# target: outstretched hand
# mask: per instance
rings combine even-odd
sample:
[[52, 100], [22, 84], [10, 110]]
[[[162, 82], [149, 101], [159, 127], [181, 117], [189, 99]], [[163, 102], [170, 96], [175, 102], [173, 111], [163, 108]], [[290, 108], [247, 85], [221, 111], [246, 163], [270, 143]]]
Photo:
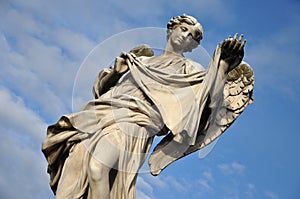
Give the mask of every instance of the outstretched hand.
[[237, 32], [232, 39], [230, 36], [222, 42], [221, 43], [220, 45], [221, 49], [221, 60], [223, 60], [229, 65], [228, 72], [229, 72], [241, 63], [242, 60], [244, 55], [244, 48], [246, 41], [247, 40], [242, 41], [244, 35], [242, 34], [240, 35], [238, 39], [237, 40], [238, 34]]

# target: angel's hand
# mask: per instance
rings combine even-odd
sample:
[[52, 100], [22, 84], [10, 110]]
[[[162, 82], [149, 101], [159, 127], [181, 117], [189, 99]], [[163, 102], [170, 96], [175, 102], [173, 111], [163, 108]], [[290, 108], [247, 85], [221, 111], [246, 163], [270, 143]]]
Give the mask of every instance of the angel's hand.
[[128, 66], [126, 62], [126, 58], [125, 57], [126, 53], [123, 52], [119, 55], [121, 56], [116, 57], [114, 65], [114, 72], [118, 73], [119, 74], [123, 74], [128, 71], [129, 67], [128, 69]]
[[237, 32], [232, 39], [230, 36], [222, 42], [221, 43], [220, 45], [221, 49], [221, 60], [224, 60], [228, 65], [228, 72], [229, 72], [241, 63], [242, 60], [244, 55], [244, 48], [246, 41], [247, 40], [242, 41], [243, 37], [243, 34], [240, 35], [238, 39], [237, 40], [238, 34]]

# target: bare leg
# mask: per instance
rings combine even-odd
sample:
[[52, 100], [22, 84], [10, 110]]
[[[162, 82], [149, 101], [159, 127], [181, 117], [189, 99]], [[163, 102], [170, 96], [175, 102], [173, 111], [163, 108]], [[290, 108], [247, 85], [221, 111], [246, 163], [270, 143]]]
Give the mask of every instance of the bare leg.
[[[117, 140], [114, 136], [119, 136], [115, 133], [108, 133], [99, 140], [89, 162], [88, 169], [88, 174], [89, 188], [88, 199], [109, 199], [110, 197], [110, 183], [110, 171], [118, 164], [119, 157], [119, 153], [120, 153]], [[115, 128], [112, 127], [111, 129], [105, 129], [116, 132]]]
[[93, 157], [92, 157], [89, 164], [88, 176], [90, 188], [89, 187], [88, 199], [108, 199], [110, 198], [109, 179], [109, 173], [111, 169], [111, 168], [103, 164], [98, 161]]

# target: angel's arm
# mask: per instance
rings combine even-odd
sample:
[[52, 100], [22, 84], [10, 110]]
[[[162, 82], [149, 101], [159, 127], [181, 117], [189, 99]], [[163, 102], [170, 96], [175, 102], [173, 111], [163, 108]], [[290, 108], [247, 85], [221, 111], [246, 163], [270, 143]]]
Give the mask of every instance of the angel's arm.
[[216, 69], [214, 68], [209, 68], [208, 70], [207, 77], [210, 78], [209, 81], [208, 85], [210, 92], [210, 96], [213, 100], [211, 101], [213, 101], [220, 97], [223, 98], [222, 93], [226, 81], [228, 76], [228, 73], [237, 67], [242, 61], [244, 54], [244, 48], [246, 41], [246, 40], [242, 41], [243, 37], [243, 33], [237, 39], [238, 35], [237, 32], [232, 39], [230, 36], [219, 44], [220, 50], [220, 57], [218, 65], [217, 71], [213, 71]]
[[100, 97], [100, 96], [108, 91], [111, 87], [115, 86], [118, 81], [122, 75], [115, 72], [113, 68], [111, 67], [107, 68], [106, 68], [99, 73], [94, 84], [93, 88], [93, 92], [94, 96], [96, 99]]
[[[128, 67], [126, 63], [125, 58], [126, 53], [121, 53], [117, 58], [116, 56], [115, 62], [113, 67], [106, 68], [99, 73], [93, 87], [93, 92], [95, 99], [99, 98], [102, 94], [106, 93], [109, 89], [116, 85], [118, 81], [122, 76], [124, 74], [128, 71]], [[137, 57], [142, 56], [153, 56], [154, 52], [153, 51], [149, 46], [145, 45], [141, 45], [136, 47], [129, 51], [132, 53], [136, 55]]]

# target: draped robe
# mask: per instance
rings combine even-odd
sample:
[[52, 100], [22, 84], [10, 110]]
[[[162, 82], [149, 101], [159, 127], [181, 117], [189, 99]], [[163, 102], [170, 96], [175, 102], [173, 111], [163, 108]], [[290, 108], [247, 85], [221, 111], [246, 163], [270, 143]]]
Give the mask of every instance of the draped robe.
[[98, 98], [87, 103], [79, 112], [65, 115], [55, 124], [48, 127], [47, 137], [43, 143], [42, 149], [48, 162], [48, 172], [50, 176], [50, 185], [57, 198], [85, 198], [88, 193], [89, 184], [87, 174], [89, 159], [92, 156], [105, 161], [105, 157], [98, 157], [96, 150], [99, 142], [104, 138], [110, 141], [109, 147], [116, 147], [120, 153], [114, 181], [110, 184], [111, 198], [135, 198], [135, 186], [137, 174], [149, 151], [154, 136], [167, 133], [165, 129], [169, 130], [173, 135], [175, 141], [180, 144], [168, 152], [171, 157], [178, 158], [178, 154], [184, 154], [197, 140], [199, 126], [207, 131], [209, 124], [200, 124], [200, 121], [208, 122], [202, 119], [208, 105], [211, 110], [219, 110], [219, 106], [223, 99], [224, 81], [216, 82], [220, 58], [220, 51], [218, 47], [207, 70], [198, 64], [184, 57], [178, 56], [160, 56], [148, 58], [144, 57], [138, 58], [131, 54], [127, 54], [126, 60], [130, 70], [125, 74], [113, 88]]

